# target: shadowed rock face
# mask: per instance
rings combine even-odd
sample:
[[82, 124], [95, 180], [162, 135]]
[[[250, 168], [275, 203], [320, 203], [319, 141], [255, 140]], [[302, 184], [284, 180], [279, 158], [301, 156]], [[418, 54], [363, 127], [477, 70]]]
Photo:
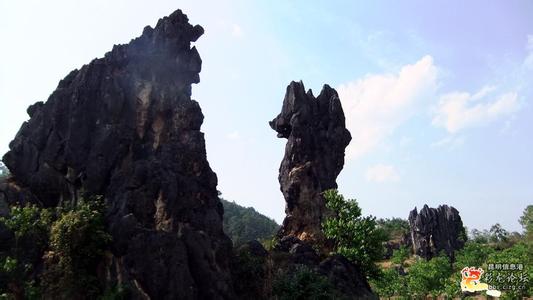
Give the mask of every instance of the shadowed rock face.
[[465, 232], [461, 218], [458, 211], [454, 208], [446, 205], [442, 205], [437, 208], [430, 208], [425, 204], [421, 211], [418, 213], [416, 208], [410, 212], [409, 216], [410, 232], [410, 236], [414, 254], [415, 254], [427, 259], [438, 256], [442, 250], [451, 258], [454, 259], [454, 251], [461, 249], [464, 245]]
[[150, 297], [154, 299], [217, 299], [233, 297], [229, 268], [231, 242], [224, 234], [222, 228], [223, 208], [217, 196], [217, 178], [206, 160], [204, 136], [200, 129], [203, 117], [199, 104], [191, 98], [191, 84], [199, 82], [201, 60], [196, 48], [189, 46], [203, 34], [203, 27], [190, 25], [186, 16], [179, 10], [160, 20], [155, 28], [146, 27], [141, 36], [124, 45], [114, 46], [112, 51], [66, 76], [45, 103], [39, 102], [27, 108], [31, 119], [22, 125], [4, 159], [13, 176], [9, 183], [1, 186], [3, 199], [11, 204], [18, 202], [38, 202], [48, 207], [76, 199], [81, 191], [104, 195], [109, 208], [106, 216], [109, 229], [113, 237], [112, 255], [107, 263], [107, 277], [109, 281], [132, 286], [135, 297]]
[[327, 85], [324, 86], [319, 96], [315, 98], [310, 90], [306, 93], [302, 82], [291, 82], [287, 88], [281, 113], [269, 125], [278, 133], [278, 137], [287, 139], [284, 157], [280, 167], [279, 181], [286, 203], [286, 217], [279, 233], [279, 237], [288, 236], [294, 236], [304, 241], [323, 241], [323, 235], [321, 228], [322, 217], [325, 211], [325, 203], [321, 193], [328, 189], [337, 188], [336, 179], [343, 167], [344, 161], [344, 152], [351, 139], [351, 135], [345, 126], [345, 119], [339, 98], [335, 90]]

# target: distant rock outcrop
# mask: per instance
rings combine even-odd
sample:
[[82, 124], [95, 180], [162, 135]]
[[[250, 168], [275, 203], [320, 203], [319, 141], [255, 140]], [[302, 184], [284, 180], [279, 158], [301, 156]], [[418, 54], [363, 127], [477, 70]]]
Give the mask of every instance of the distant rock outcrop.
[[50, 207], [75, 200], [82, 190], [90, 194], [104, 195], [108, 208], [106, 219], [109, 230], [113, 237], [112, 254], [107, 262], [105, 278], [112, 284], [131, 287], [134, 298], [171, 299], [230, 299], [234, 297], [229, 267], [232, 241], [223, 233], [222, 222], [223, 208], [217, 196], [217, 178], [207, 162], [204, 137], [200, 129], [203, 117], [199, 104], [191, 98], [191, 84], [198, 83], [202, 62], [196, 48], [189, 45], [203, 34], [203, 27], [190, 25], [186, 16], [179, 10], [161, 19], [154, 28], [146, 27], [141, 36], [124, 45], [114, 46], [112, 51], [66, 76], [45, 103], [39, 102], [28, 108], [29, 120], [22, 125], [3, 160], [13, 174], [8, 183], [2, 185], [0, 194], [8, 204], [34, 202]]
[[305, 241], [323, 241], [323, 234], [321, 230], [322, 217], [325, 211], [325, 202], [321, 193], [326, 190], [337, 188], [336, 179], [343, 167], [345, 150], [351, 139], [351, 136], [345, 125], [345, 118], [337, 92], [326, 84], [316, 99], [310, 90], [306, 93], [302, 82], [291, 82], [287, 88], [281, 112], [275, 119], [270, 122], [270, 126], [278, 133], [278, 137], [287, 139], [284, 157], [280, 167], [279, 181], [286, 203], [286, 216], [278, 237], [293, 236]]
[[443, 251], [451, 258], [454, 259], [454, 251], [461, 249], [464, 245], [466, 236], [461, 218], [458, 211], [454, 208], [446, 205], [442, 205], [437, 208], [430, 208], [426, 204], [419, 213], [416, 208], [410, 212], [409, 216], [410, 232], [410, 243], [415, 254], [426, 259], [430, 259], [438, 255]]

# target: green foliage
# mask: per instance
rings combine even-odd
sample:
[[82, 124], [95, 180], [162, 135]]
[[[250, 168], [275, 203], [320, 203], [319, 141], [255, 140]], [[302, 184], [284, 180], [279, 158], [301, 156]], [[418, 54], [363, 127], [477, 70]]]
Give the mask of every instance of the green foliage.
[[225, 233], [231, 238], [235, 246], [239, 246], [249, 241], [254, 240], [262, 241], [271, 239], [275, 234], [279, 228], [279, 225], [273, 220], [259, 213], [252, 208], [245, 208], [234, 203], [221, 199], [224, 207], [224, 212], [223, 225]]
[[526, 239], [529, 244], [533, 244], [533, 205], [530, 205], [525, 208], [522, 216], [520, 217], [519, 222], [522, 226], [524, 230], [524, 234], [526, 237]]
[[[499, 264], [503, 263], [508, 264], [522, 264], [529, 279], [529, 281], [526, 285], [526, 289], [519, 291], [507, 291], [502, 295], [502, 299], [519, 299], [533, 295], [533, 286], [532, 282], [533, 278], [533, 270], [532, 266], [533, 258], [533, 254], [526, 243], [518, 243], [509, 248], [499, 251], [495, 251], [488, 256], [487, 260], [487, 264]], [[499, 274], [505, 275], [510, 271], [503, 270], [499, 271], [493, 271], [493, 279]]]
[[43, 282], [46, 288], [45, 293], [52, 295], [61, 294], [68, 298], [75, 297], [82, 291], [84, 295], [97, 295], [102, 292], [97, 281], [96, 268], [111, 240], [111, 236], [106, 232], [103, 216], [104, 208], [103, 201], [99, 198], [95, 198], [88, 201], [80, 201], [75, 207], [63, 210], [51, 227], [50, 244], [50, 250], [47, 255], [46, 264], [47, 268], [43, 276]]
[[235, 279], [234, 284], [235, 291], [242, 299], [252, 299], [258, 295], [264, 295], [266, 292], [266, 287], [265, 285], [267, 274], [266, 258], [252, 255], [248, 249], [238, 249], [232, 259], [232, 264], [231, 268], [232, 276]]
[[48, 244], [49, 228], [52, 221], [52, 212], [47, 209], [42, 209], [33, 205], [28, 205], [23, 207], [15, 206], [11, 208], [9, 217], [0, 217], [0, 223], [5, 227], [13, 234], [14, 240], [11, 241], [12, 245], [8, 251], [0, 254], [0, 292], [15, 297], [34, 298], [38, 297], [39, 292], [34, 281], [35, 276], [33, 267], [41, 258]]
[[492, 225], [489, 231], [490, 235], [490, 242], [495, 243], [497, 243], [506, 242], [508, 238], [509, 234], [509, 232], [502, 227], [499, 223]]
[[460, 270], [465, 267], [478, 267], [482, 266], [490, 255], [496, 251], [492, 247], [471, 241], [470, 241], [465, 244], [464, 248], [456, 252], [455, 257], [455, 261], [454, 265], [456, 270]]
[[384, 232], [378, 228], [375, 218], [371, 216], [367, 217], [362, 217], [360, 208], [355, 200], [345, 200], [344, 197], [335, 190], [329, 190], [324, 192], [327, 207], [333, 214], [327, 217], [322, 225], [325, 236], [333, 241], [335, 246], [334, 250], [348, 259], [360, 265], [363, 273], [370, 278], [374, 278], [379, 276], [379, 269], [375, 263], [381, 259], [383, 255], [383, 251], [382, 242], [386, 240]]
[[388, 240], [392, 240], [399, 239], [403, 238], [404, 235], [409, 232], [409, 224], [407, 220], [399, 218], [393, 218], [389, 219], [388, 218], [384, 219], [379, 219], [376, 221], [379, 228], [383, 230]]
[[340, 299], [340, 295], [326, 277], [317, 273], [308, 267], [303, 265], [298, 265], [295, 269], [283, 273], [277, 276], [273, 284], [273, 294], [280, 300], [305, 300], [309, 299], [313, 300], [332, 299]]
[[489, 243], [490, 235], [490, 234], [487, 230], [481, 231], [477, 229], [473, 229], [470, 233], [470, 240], [476, 243], [482, 244], [486, 244]]
[[407, 297], [409, 296], [407, 285], [407, 277], [399, 274], [398, 270], [394, 268], [390, 268], [384, 270], [379, 278], [371, 280], [371, 285], [374, 291], [382, 298], [389, 298], [394, 296]]
[[[82, 200], [77, 204], [67, 208], [45, 209], [32, 205], [11, 207], [9, 216], [0, 218], [0, 225], [8, 229], [13, 235], [12, 246], [9, 251], [0, 253], [0, 295], [10, 298], [40, 299], [42, 291], [44, 298], [61, 298], [65, 299], [85, 297], [93, 298], [103, 292], [96, 279], [96, 269], [110, 241], [110, 236], [105, 230], [103, 216], [104, 204], [100, 198], [91, 198], [86, 201]], [[44, 270], [42, 274], [37, 273], [34, 266], [43, 264], [44, 258]]]
[[116, 285], [114, 286], [106, 289], [101, 297], [99, 297], [99, 300], [121, 300], [130, 299], [131, 297], [129, 293], [129, 289], [122, 285]]
[[435, 257], [428, 261], [421, 259], [419, 260], [409, 268], [408, 277], [408, 287], [410, 292], [413, 297], [422, 298], [429, 294], [435, 297], [445, 292], [446, 285], [453, 271], [447, 255], [439, 255], [441, 256]]
[[524, 210], [523, 215], [520, 217], [519, 222], [522, 226], [525, 232], [533, 232], [533, 205], [528, 205]]
[[23, 207], [17, 206], [13, 206], [10, 211], [10, 215], [8, 218], [4, 217], [0, 217], [0, 222], [2, 223], [13, 232], [16, 238], [19, 239], [25, 236], [29, 236], [36, 237], [42, 235], [47, 235], [52, 219], [52, 214], [50, 210], [46, 209], [42, 209], [34, 205], [28, 205]]
[[409, 258], [410, 253], [409, 248], [405, 246], [401, 246], [400, 249], [394, 250], [392, 256], [391, 261], [395, 264], [402, 266], [403, 266], [405, 261]]

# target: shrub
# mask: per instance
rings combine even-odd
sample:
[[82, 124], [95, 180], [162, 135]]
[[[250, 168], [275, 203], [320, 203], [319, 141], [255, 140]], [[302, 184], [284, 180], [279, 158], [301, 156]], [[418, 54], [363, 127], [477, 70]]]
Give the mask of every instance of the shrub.
[[399, 273], [397, 269], [393, 268], [389, 268], [384, 270], [379, 278], [371, 280], [371, 284], [373, 289], [380, 297], [384, 298], [388, 298], [396, 296], [408, 297], [407, 282], [407, 277]]
[[449, 259], [444, 253], [439, 256], [435, 257], [428, 261], [421, 259], [411, 266], [408, 271], [408, 284], [409, 290], [413, 297], [421, 298], [425, 299], [426, 295], [430, 294], [435, 297], [445, 292], [448, 281], [453, 272]]
[[79, 203], [71, 209], [64, 209], [52, 226], [50, 237], [50, 250], [45, 257], [45, 263], [46, 269], [42, 277], [45, 294], [54, 295], [62, 295], [67, 298], [77, 298], [81, 294], [85, 296], [94, 296], [103, 292], [99, 285], [96, 274], [98, 264], [104, 256], [104, 252], [111, 240], [111, 236], [106, 232], [103, 216], [104, 205], [100, 198], [96, 197]]
[[380, 271], [375, 263], [383, 257], [383, 251], [382, 242], [387, 239], [383, 231], [378, 228], [374, 216], [362, 217], [360, 208], [355, 200], [345, 200], [344, 197], [335, 190], [329, 190], [324, 192], [324, 196], [327, 208], [331, 211], [331, 216], [326, 217], [322, 225], [325, 236], [333, 241], [335, 251], [344, 256], [351, 261], [359, 264], [364, 275], [370, 278], [379, 277]]
[[339, 299], [340, 295], [326, 277], [317, 273], [308, 267], [303, 265], [298, 265], [293, 269], [280, 274], [274, 281], [273, 286], [273, 294], [280, 300], [304, 300]]
[[394, 250], [392, 256], [391, 261], [395, 264], [399, 265], [403, 267], [404, 263], [409, 257], [410, 251], [409, 253], [409, 248], [406, 246], [401, 246], [400, 249]]
[[40, 208], [34, 205], [27, 205], [25, 206], [15, 206], [11, 207], [9, 217], [1, 217], [0, 221], [13, 235], [14, 239], [9, 242], [11, 246], [8, 251], [0, 254], [0, 292], [11, 297], [18, 298], [34, 299], [38, 297], [39, 291], [35, 282], [35, 271], [33, 266], [39, 262], [48, 244], [49, 228], [52, 221], [52, 214], [51, 210]]

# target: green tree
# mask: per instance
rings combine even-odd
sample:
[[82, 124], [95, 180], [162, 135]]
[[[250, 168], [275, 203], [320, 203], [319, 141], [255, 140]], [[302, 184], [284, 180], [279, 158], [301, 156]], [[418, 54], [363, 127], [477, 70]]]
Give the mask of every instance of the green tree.
[[404, 262], [409, 258], [410, 251], [409, 253], [409, 248], [405, 246], [401, 246], [400, 249], [394, 250], [392, 256], [391, 261], [395, 264], [399, 265], [403, 267], [404, 266]]
[[509, 232], [502, 227], [499, 223], [497, 223], [490, 227], [489, 233], [491, 234], [490, 241], [494, 243], [506, 242], [508, 238], [509, 234]]
[[42, 277], [45, 288], [44, 293], [48, 295], [61, 295], [65, 298], [79, 298], [81, 295], [91, 297], [101, 294], [103, 290], [100, 286], [96, 276], [98, 264], [104, 256], [104, 252], [111, 241], [111, 236], [106, 232], [103, 215], [104, 211], [104, 203], [100, 197], [96, 197], [86, 200], [81, 200], [73, 207], [62, 210], [58, 218], [52, 225], [50, 237], [50, 251], [46, 254], [45, 262], [46, 270]]
[[454, 265], [456, 270], [460, 270], [465, 267], [481, 267], [485, 262], [490, 255], [496, 251], [493, 248], [483, 244], [478, 243], [470, 241], [465, 244], [464, 248], [456, 252], [455, 257], [455, 261]]
[[[499, 251], [495, 251], [488, 256], [487, 261], [488, 264], [516, 264], [514, 265], [522, 264], [524, 268], [524, 271], [529, 281], [526, 282], [523, 290], [517, 290], [505, 291], [502, 296], [502, 299], [522, 299], [522, 297], [528, 297], [533, 295], [533, 287], [532, 282], [533, 276], [532, 259], [533, 254], [525, 243], [518, 243], [509, 248]], [[496, 280], [499, 273], [505, 278], [507, 278], [509, 271], [505, 270], [501, 271], [492, 271], [492, 275], [490, 280], [487, 280], [489, 285], [496, 285], [500, 284]]]
[[9, 250], [5, 252], [0, 252], [0, 293], [5, 293], [11, 295], [15, 298], [37, 298], [35, 279], [36, 279], [34, 266], [41, 260], [42, 255], [48, 244], [49, 229], [52, 221], [52, 214], [50, 210], [40, 208], [34, 205], [27, 205], [25, 206], [15, 206], [11, 207], [9, 216], [0, 218], [0, 226], [4, 226], [13, 234], [13, 240], [7, 243], [12, 244]]
[[522, 226], [524, 230], [524, 233], [528, 242], [532, 242], [533, 240], [533, 205], [530, 205], [525, 208], [522, 216], [520, 217], [519, 222]]
[[444, 293], [449, 279], [453, 271], [448, 258], [446, 255], [442, 254], [428, 261], [421, 259], [411, 266], [408, 271], [408, 285], [411, 295], [416, 298], [420, 298], [424, 299], [429, 294], [435, 297]]
[[294, 270], [289, 270], [278, 275], [275, 279], [273, 285], [273, 293], [276, 298], [274, 299], [287, 300], [305, 300], [310, 299], [315, 300], [342, 299], [341, 295], [324, 275], [319, 274], [305, 265], [297, 265]]
[[409, 224], [407, 220], [399, 218], [393, 218], [389, 219], [387, 218], [385, 219], [377, 219], [377, 224], [379, 228], [383, 230], [388, 240], [402, 239], [404, 235], [409, 232]]
[[110, 236], [106, 231], [103, 217], [104, 205], [101, 199], [96, 197], [81, 201], [66, 208], [46, 209], [33, 205], [11, 207], [9, 215], [0, 219], [0, 229], [3, 233], [9, 246], [1, 249], [9, 249], [0, 251], [0, 299], [6, 298], [11, 299], [40, 299], [41, 291], [45, 299], [75, 299], [96, 298], [105, 292], [96, 278], [97, 270], [106, 249], [110, 241]]
[[400, 274], [397, 269], [393, 268], [383, 269], [381, 276], [379, 278], [371, 280], [371, 285], [373, 290], [382, 298], [390, 298], [394, 296], [399, 296], [407, 298], [409, 294], [408, 291], [407, 280], [407, 276]]
[[477, 243], [486, 244], [489, 242], [490, 235], [488, 231], [487, 230], [481, 231], [477, 229], [473, 229], [470, 234], [470, 240], [471, 240]]
[[379, 276], [380, 271], [375, 263], [381, 259], [383, 255], [383, 250], [382, 243], [386, 238], [382, 230], [378, 228], [374, 217], [370, 216], [366, 217], [362, 217], [360, 208], [355, 200], [345, 200], [344, 197], [335, 190], [329, 190], [324, 192], [324, 197], [326, 201], [326, 207], [330, 210], [331, 214], [326, 217], [322, 225], [325, 236], [333, 241], [335, 251], [361, 266], [363, 272], [367, 277], [372, 278]]

